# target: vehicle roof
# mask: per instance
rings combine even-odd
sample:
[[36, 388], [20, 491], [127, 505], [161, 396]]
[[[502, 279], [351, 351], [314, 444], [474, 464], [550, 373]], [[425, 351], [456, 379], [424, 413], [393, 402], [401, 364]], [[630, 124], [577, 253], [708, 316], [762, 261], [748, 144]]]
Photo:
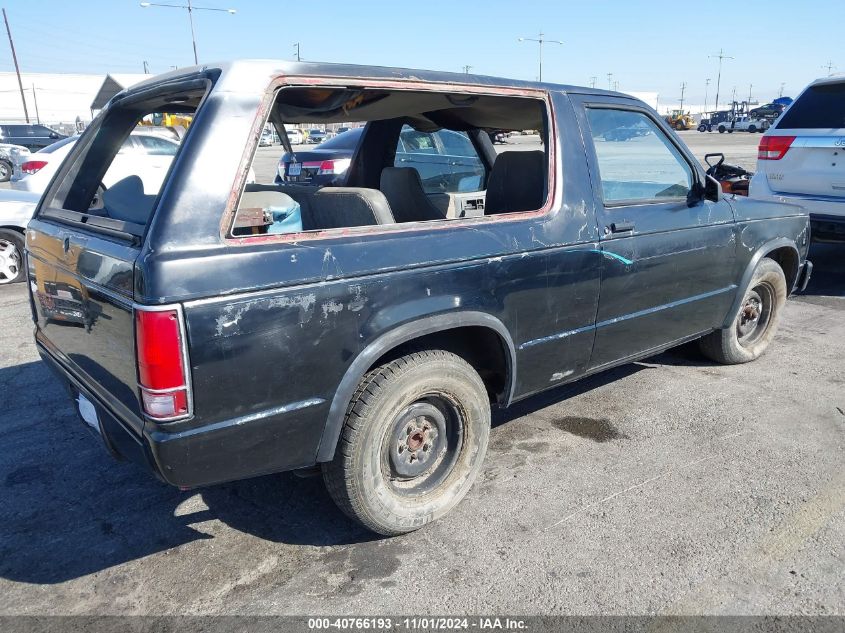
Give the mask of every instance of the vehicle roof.
[[270, 79], [280, 76], [293, 77], [301, 76], [305, 77], [370, 78], [479, 86], [550, 90], [595, 95], [613, 96], [636, 99], [628, 94], [572, 85], [535, 82], [491, 76], [415, 69], [316, 62], [296, 62], [277, 60], [248, 59], [181, 68], [152, 78], [134, 85], [124, 92], [131, 93], [161, 81], [191, 75], [204, 70], [220, 69], [222, 73], [214, 91], [254, 91], [258, 84], [263, 88]]
[[832, 75], [814, 80], [810, 85], [815, 85], [833, 83], [841, 83], [845, 82], [845, 73], [834, 73]]

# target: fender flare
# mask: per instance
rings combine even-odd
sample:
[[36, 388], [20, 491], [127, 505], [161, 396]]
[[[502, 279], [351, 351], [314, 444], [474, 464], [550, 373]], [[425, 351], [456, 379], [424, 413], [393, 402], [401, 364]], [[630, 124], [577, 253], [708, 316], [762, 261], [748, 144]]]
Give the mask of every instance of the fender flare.
[[333, 396], [316, 457], [317, 462], [332, 461], [345, 418], [347, 407], [359, 383], [367, 371], [377, 359], [390, 350], [415, 339], [426, 335], [463, 327], [484, 327], [496, 333], [505, 346], [507, 373], [503, 404], [507, 405], [512, 401], [514, 388], [516, 383], [516, 349], [509, 331], [499, 319], [487, 313], [472, 311], [459, 311], [425, 317], [398, 326], [382, 334], [358, 354], [347, 370]]
[[[778, 248], [789, 247], [794, 251], [800, 268], [800, 253], [793, 239], [782, 237], [766, 242], [757, 248], [746, 267], [738, 285], [738, 289], [734, 300], [723, 324], [721, 328], [727, 328], [731, 327], [739, 312], [744, 297], [750, 286], [754, 272], [760, 260], [770, 252]], [[792, 289], [788, 288], [788, 295]]]

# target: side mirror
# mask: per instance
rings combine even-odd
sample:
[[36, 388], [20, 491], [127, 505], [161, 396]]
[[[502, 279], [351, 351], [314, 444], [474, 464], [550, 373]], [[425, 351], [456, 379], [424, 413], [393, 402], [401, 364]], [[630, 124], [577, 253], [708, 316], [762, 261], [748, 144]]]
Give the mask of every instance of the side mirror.
[[52, 132], [49, 134], [49, 138], [53, 139], [57, 139], [59, 138], [59, 134], [55, 132]]
[[704, 199], [714, 202], [717, 202], [721, 199], [723, 190], [722, 189], [721, 183], [708, 174], [705, 178], [705, 186]]

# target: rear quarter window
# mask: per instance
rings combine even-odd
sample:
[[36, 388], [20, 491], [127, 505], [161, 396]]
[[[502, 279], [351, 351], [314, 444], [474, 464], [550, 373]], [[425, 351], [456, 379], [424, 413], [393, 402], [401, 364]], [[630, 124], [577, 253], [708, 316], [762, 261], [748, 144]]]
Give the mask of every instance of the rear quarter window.
[[845, 82], [810, 86], [782, 116], [778, 121], [777, 128], [784, 129], [818, 129], [831, 128], [836, 129], [845, 128]]

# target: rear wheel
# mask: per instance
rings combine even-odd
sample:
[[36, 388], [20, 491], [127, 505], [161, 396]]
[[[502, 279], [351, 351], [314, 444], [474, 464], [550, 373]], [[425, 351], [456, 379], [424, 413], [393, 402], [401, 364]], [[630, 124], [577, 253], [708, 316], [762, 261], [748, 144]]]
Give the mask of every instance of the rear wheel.
[[748, 129], [748, 132], [750, 133], [754, 133], [758, 130], [757, 129], [755, 125], [750, 125]]
[[704, 124], [698, 126], [698, 132], [704, 132], [708, 129], [707, 128]]
[[0, 159], [0, 182], [7, 182], [11, 179], [13, 172], [13, 167], [12, 163], [4, 159]]
[[771, 259], [763, 257], [755, 269], [750, 286], [743, 299], [739, 312], [732, 326], [708, 334], [700, 340], [701, 351], [711, 359], [724, 364], [738, 364], [754, 360], [764, 353], [774, 337], [787, 296], [787, 286], [785, 276], [780, 266]]
[[429, 350], [409, 354], [373, 370], [362, 381], [348, 408], [346, 419], [333, 461], [323, 465], [323, 477], [330, 495], [343, 512], [373, 531], [385, 535], [394, 535], [413, 531], [444, 515], [462, 499], [474, 482], [486, 452], [490, 425], [490, 405], [485, 385], [474, 368], [457, 355], [442, 350]]
[[721, 125], [718, 128], [718, 132], [720, 133], [724, 133], [726, 130], [725, 126]]
[[24, 245], [23, 236], [13, 230], [0, 230], [0, 284], [8, 284], [23, 281], [25, 275], [23, 269], [23, 263]]

